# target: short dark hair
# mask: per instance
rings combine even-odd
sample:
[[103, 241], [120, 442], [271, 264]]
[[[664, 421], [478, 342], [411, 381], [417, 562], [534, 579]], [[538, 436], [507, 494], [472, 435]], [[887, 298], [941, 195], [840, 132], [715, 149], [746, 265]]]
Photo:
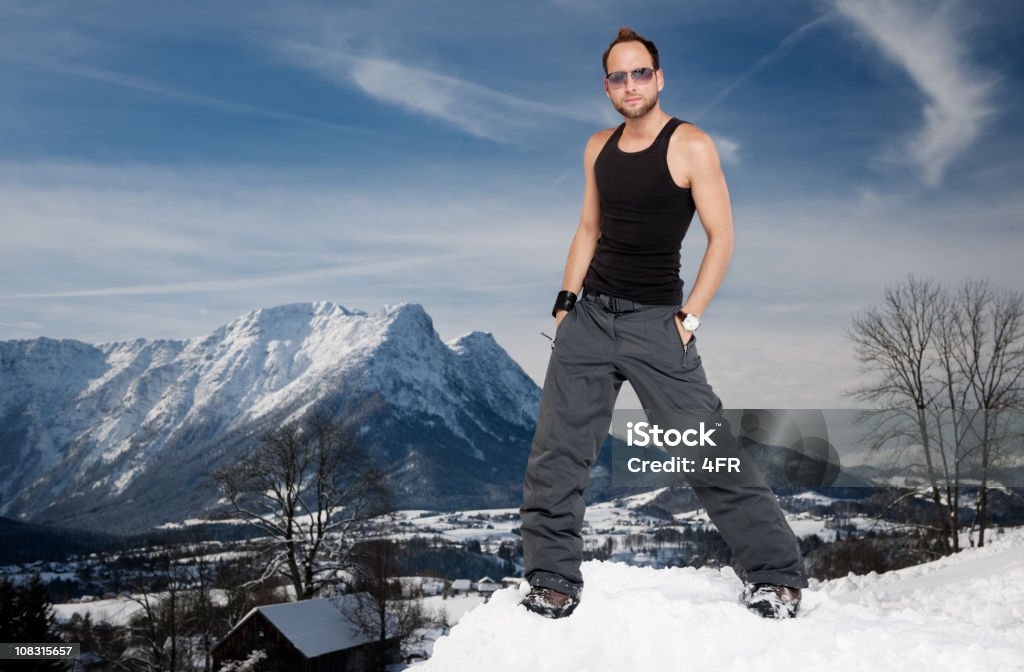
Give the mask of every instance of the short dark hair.
[[621, 27], [615, 38], [608, 47], [603, 55], [603, 62], [604, 72], [607, 73], [607, 63], [610, 52], [615, 45], [624, 42], [634, 41], [639, 42], [647, 49], [651, 56], [653, 61], [653, 69], [658, 70], [660, 66], [659, 61], [658, 51], [654, 43], [638, 34], [629, 27]]

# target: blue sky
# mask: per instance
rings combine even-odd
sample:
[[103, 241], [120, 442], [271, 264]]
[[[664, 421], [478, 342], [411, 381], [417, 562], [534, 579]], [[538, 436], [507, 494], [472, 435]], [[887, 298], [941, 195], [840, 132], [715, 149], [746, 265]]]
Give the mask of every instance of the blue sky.
[[[862, 378], [844, 333], [852, 313], [880, 301], [883, 289], [913, 273], [953, 284], [966, 277], [987, 277], [1000, 287], [1020, 288], [1024, 165], [1020, 38], [1024, 7], [1014, 2], [639, 2], [403, 2], [351, 3], [273, 2], [0, 2], [0, 340], [46, 336], [95, 342], [143, 337], [183, 338], [202, 334], [256, 307], [325, 299], [368, 311], [399, 302], [421, 302], [444, 339], [473, 330], [491, 331], [536, 381], [542, 380], [548, 355], [549, 313], [581, 207], [583, 146], [591, 133], [621, 120], [603, 94], [600, 56], [620, 25], [629, 25], [658, 44], [666, 80], [662, 109], [707, 131], [717, 145], [732, 197], [736, 250], [725, 280], [704, 316], [699, 342], [706, 371], [728, 407], [846, 407], [842, 391]], [[707, 241], [696, 221], [683, 244], [683, 279], [691, 287]]]

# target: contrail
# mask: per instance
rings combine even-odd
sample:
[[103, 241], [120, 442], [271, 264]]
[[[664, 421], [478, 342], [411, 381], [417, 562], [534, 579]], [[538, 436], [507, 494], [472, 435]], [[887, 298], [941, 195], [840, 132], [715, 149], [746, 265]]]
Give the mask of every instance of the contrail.
[[715, 107], [733, 91], [748, 80], [754, 74], [768, 65], [777, 60], [794, 46], [803, 36], [807, 32], [818, 25], [836, 18], [837, 12], [833, 10], [803, 25], [785, 37], [774, 50], [763, 56], [749, 69], [735, 79], [697, 114], [692, 116], [697, 121], [706, 113]]

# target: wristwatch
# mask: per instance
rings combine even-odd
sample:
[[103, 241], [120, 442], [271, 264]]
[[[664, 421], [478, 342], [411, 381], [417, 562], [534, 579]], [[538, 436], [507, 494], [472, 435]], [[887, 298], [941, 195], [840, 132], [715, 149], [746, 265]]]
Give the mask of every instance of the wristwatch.
[[681, 310], [677, 313], [682, 320], [682, 326], [687, 331], [694, 332], [700, 327], [700, 321], [697, 315], [685, 313]]

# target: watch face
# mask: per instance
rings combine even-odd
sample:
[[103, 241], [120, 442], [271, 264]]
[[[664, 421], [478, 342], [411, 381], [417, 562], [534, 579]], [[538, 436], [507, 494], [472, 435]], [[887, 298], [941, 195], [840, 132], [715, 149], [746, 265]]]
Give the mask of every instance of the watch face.
[[699, 319], [689, 314], [682, 322], [682, 326], [688, 331], [694, 331], [699, 325]]

